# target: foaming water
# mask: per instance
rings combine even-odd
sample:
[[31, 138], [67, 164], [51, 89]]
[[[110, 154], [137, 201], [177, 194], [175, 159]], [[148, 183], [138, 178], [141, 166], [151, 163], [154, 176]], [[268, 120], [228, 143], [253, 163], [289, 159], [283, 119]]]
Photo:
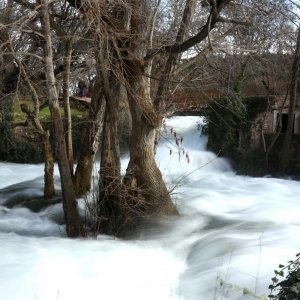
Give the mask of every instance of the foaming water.
[[[1, 235], [2, 244], [1, 251], [2, 260], [0, 277], [1, 281], [1, 299], [43, 299], [47, 300], [58, 299], [142, 299], [166, 299], [176, 299], [176, 282], [178, 282], [178, 271], [181, 267], [177, 260], [160, 246], [137, 242], [126, 242], [104, 238], [98, 241], [74, 240], [67, 239], [22, 237], [11, 234]], [[164, 268], [160, 268], [163, 264]]]
[[220, 172], [233, 172], [229, 164], [225, 159], [217, 157], [215, 154], [206, 150], [207, 138], [202, 136], [200, 124], [202, 123], [202, 118], [196, 117], [175, 117], [167, 121], [161, 133], [161, 137], [159, 145], [157, 149], [157, 162], [162, 172], [169, 180], [173, 178], [175, 181], [194, 178], [198, 178], [204, 174]]
[[[62, 209], [60, 202], [36, 213], [20, 206], [8, 208], [5, 204], [7, 200], [18, 196], [22, 190], [25, 198], [39, 197], [42, 190], [43, 165], [0, 164], [0, 230], [0, 299], [12, 300], [55, 299], [73, 300], [120, 299], [183, 300], [213, 299], [234, 300], [253, 299], [268, 294], [268, 286], [277, 266], [293, 258], [300, 248], [300, 183], [295, 181], [270, 178], [254, 178], [236, 175], [227, 161], [205, 150], [207, 141], [197, 126], [202, 119], [194, 117], [178, 117], [167, 120], [157, 151], [157, 161], [172, 194], [181, 216], [159, 221], [140, 233], [140, 238], [134, 241], [124, 241], [101, 235], [97, 240], [71, 240], [65, 238], [65, 227], [61, 225]], [[128, 158], [122, 162], [125, 169]]]
[[0, 188], [1, 188], [15, 184], [26, 180], [30, 180], [36, 178], [36, 177], [41, 175], [43, 171], [43, 165], [40, 164], [36, 165], [23, 164], [23, 165], [19, 164], [9, 163], [0, 162], [0, 177], [1, 179], [0, 184]]

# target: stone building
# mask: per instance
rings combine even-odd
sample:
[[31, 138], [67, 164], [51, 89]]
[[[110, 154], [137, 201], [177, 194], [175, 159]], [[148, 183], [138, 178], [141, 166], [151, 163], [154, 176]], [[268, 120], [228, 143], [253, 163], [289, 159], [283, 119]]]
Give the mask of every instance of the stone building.
[[[262, 175], [269, 172], [276, 174], [278, 170], [282, 152], [284, 139], [287, 128], [288, 119], [289, 99], [284, 96], [274, 96], [270, 97], [264, 97], [246, 98], [246, 104], [248, 111], [246, 126], [241, 125], [238, 131], [238, 146], [234, 153], [240, 155], [235, 155], [240, 161], [242, 173], [253, 174], [247, 170], [254, 169], [254, 175], [258, 169], [257, 174]], [[293, 132], [290, 147], [290, 162], [288, 173], [300, 176], [300, 97], [298, 97], [295, 108], [293, 123]]]
[[[282, 135], [286, 132], [288, 119], [289, 99], [284, 96], [273, 96], [271, 97], [265, 97], [260, 100], [263, 101], [268, 102], [263, 105], [267, 108], [266, 109], [257, 114], [252, 122], [251, 121], [249, 146], [254, 147], [261, 147], [264, 139], [269, 139], [280, 131], [280, 135]], [[293, 135], [300, 135], [300, 97], [298, 97], [295, 109], [293, 131]], [[249, 100], [249, 105], [259, 105], [256, 103], [251, 103], [251, 100]]]

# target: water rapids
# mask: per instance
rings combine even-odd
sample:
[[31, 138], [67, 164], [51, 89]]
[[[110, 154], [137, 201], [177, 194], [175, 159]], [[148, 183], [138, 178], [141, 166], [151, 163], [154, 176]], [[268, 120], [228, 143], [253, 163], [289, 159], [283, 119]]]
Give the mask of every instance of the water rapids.
[[[268, 286], [279, 263], [284, 263], [294, 258], [300, 247], [300, 182], [270, 178], [255, 178], [236, 175], [227, 161], [206, 150], [206, 137], [201, 136], [200, 124], [202, 119], [195, 117], [175, 117], [166, 121], [157, 153], [157, 161], [180, 213], [180, 217], [163, 220], [141, 231], [138, 239], [127, 241], [99, 235], [97, 239], [73, 240], [65, 238], [61, 203], [55, 203], [40, 211], [34, 212], [21, 205], [14, 205], [14, 199], [24, 198], [24, 202], [33, 199], [42, 201], [43, 181], [43, 165], [0, 164], [0, 299], [7, 300], [158, 300], [227, 300], [262, 299], [269, 294]], [[128, 158], [124, 157], [122, 163], [125, 170]]]

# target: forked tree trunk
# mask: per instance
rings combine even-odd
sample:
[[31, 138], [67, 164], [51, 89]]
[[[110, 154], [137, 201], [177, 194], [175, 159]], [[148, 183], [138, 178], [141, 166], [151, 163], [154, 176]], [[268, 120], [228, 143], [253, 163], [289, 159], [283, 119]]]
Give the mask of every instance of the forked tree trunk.
[[129, 194], [123, 200], [123, 212], [126, 216], [124, 225], [134, 228], [143, 217], [172, 215], [178, 213], [172, 201], [169, 193], [155, 160], [155, 140], [156, 130], [160, 128], [161, 118], [159, 114], [155, 112], [154, 106], [149, 93], [149, 82], [145, 76], [148, 66], [144, 61], [146, 50], [144, 41], [147, 31], [148, 21], [145, 17], [149, 11], [149, 4], [147, 0], [132, 0], [131, 33], [132, 37], [128, 46], [128, 53], [131, 55], [124, 61], [125, 69], [125, 76], [127, 92], [132, 121], [132, 127], [130, 143], [130, 160], [124, 180], [124, 185], [125, 193]]
[[99, 137], [103, 121], [103, 114], [105, 107], [105, 103], [102, 91], [102, 86], [97, 78], [92, 93], [91, 104], [89, 109], [88, 122], [85, 131], [84, 140], [73, 180], [75, 191], [77, 196], [82, 196], [91, 189], [91, 184], [94, 164], [95, 156], [98, 151]]
[[172, 215], [177, 213], [175, 206], [172, 201], [168, 190], [163, 180], [162, 175], [155, 161], [155, 134], [160, 125], [160, 117], [155, 113], [152, 101], [148, 92], [148, 80], [139, 72], [139, 68], [135, 69], [136, 73], [132, 74], [134, 66], [132, 64], [131, 69], [131, 75], [129, 82], [132, 91], [134, 92], [128, 95], [129, 101], [129, 105], [132, 118], [132, 128], [130, 144], [130, 161], [126, 172], [126, 176], [124, 180], [125, 187], [129, 192], [129, 197], [127, 197], [127, 202], [125, 206], [128, 211], [127, 222], [134, 227], [139, 218], [147, 216], [161, 216]]
[[[81, 1], [67, 0], [70, 4], [85, 13], [91, 24], [91, 28], [99, 39], [105, 45], [103, 55], [107, 52], [111, 53], [108, 60], [110, 64], [105, 70], [113, 72], [117, 69], [123, 78], [121, 79], [127, 91], [132, 119], [132, 130], [130, 146], [130, 160], [124, 182], [120, 206], [122, 225], [135, 227], [139, 217], [168, 215], [177, 213], [161, 174], [156, 164], [154, 154], [155, 134], [160, 125], [161, 120], [159, 114], [156, 113], [149, 94], [149, 82], [145, 75], [150, 68], [146, 63], [159, 53], [169, 53], [174, 54], [170, 62], [171, 68], [175, 63], [174, 58], [178, 57], [175, 53], [180, 53], [193, 47], [207, 37], [209, 32], [220, 19], [220, 11], [232, 0], [223, 0], [213, 1], [209, 16], [205, 25], [193, 36], [184, 41], [181, 37], [185, 35], [185, 28], [182, 26], [182, 33], [178, 42], [171, 46], [161, 45], [161, 48], [148, 51], [151, 28], [151, 8], [152, 2], [148, 0], [133, 0], [119, 1], [116, 6], [104, 4], [100, 1]], [[111, 165], [117, 165], [111, 146], [114, 142], [105, 129], [107, 139], [105, 149], [109, 149], [108, 153], [103, 152], [107, 163], [111, 160]], [[109, 131], [114, 127], [114, 121], [110, 120], [112, 114], [107, 111], [109, 118], [107, 122]], [[190, 11], [186, 11], [186, 20], [190, 20]], [[193, 4], [194, 0], [187, 0], [188, 4]]]
[[44, 37], [45, 41], [44, 52], [46, 79], [48, 94], [49, 106], [51, 117], [53, 121], [54, 135], [55, 142], [57, 146], [57, 154], [61, 183], [63, 202], [64, 215], [66, 226], [67, 235], [70, 237], [75, 237], [82, 236], [83, 234], [81, 223], [78, 211], [77, 204], [67, 157], [64, 135], [64, 130], [59, 107], [58, 95], [56, 89], [53, 62], [52, 44], [49, 17], [48, 4], [48, 0], [42, 0], [41, 16], [44, 29]]

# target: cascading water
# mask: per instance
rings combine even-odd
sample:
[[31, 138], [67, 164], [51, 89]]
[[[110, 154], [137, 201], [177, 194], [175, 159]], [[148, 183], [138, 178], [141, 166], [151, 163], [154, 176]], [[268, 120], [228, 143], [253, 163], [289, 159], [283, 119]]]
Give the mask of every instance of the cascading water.
[[[33, 212], [22, 206], [5, 206], [4, 204], [21, 198], [42, 200], [43, 178], [43, 165], [0, 164], [0, 299], [7, 300], [94, 300], [98, 299], [113, 300], [166, 300], [255, 299], [268, 294], [268, 286], [277, 266], [293, 258], [300, 248], [300, 195], [300, 183], [295, 181], [270, 178], [254, 178], [235, 175], [228, 162], [205, 150], [206, 140], [195, 125], [202, 120], [196, 117], [178, 117], [167, 120], [157, 151], [157, 161], [176, 203], [181, 216], [160, 221], [158, 225], [141, 231], [139, 240], [125, 241], [99, 235], [97, 240], [71, 240], [64, 237], [64, 226], [60, 224], [62, 216], [61, 203], [52, 205], [39, 212]], [[177, 139], [178, 147], [175, 142], [174, 131]], [[123, 165], [128, 161], [124, 158]]]

